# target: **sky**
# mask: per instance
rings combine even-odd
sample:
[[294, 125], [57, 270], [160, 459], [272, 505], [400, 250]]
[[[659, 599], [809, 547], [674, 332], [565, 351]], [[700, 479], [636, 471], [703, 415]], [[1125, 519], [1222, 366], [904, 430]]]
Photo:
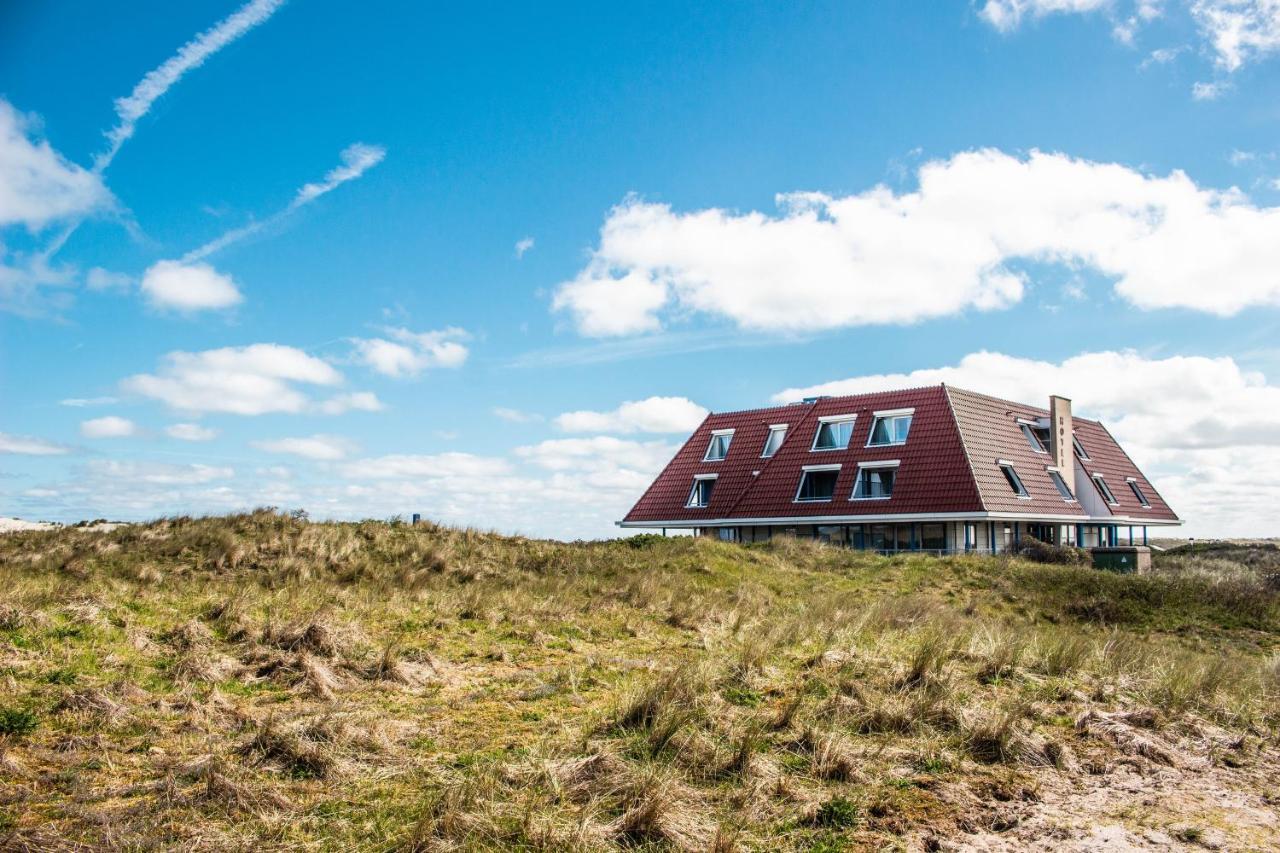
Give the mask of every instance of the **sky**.
[[811, 395], [948, 383], [1034, 404], [1066, 394], [1079, 415], [1103, 420], [1196, 536], [1275, 536], [1280, 484], [1280, 0], [984, 0], [928, 3], [536, 4], [382, 4], [370, 8], [313, 0], [111, 4], [59, 1], [0, 5], [0, 515], [61, 521], [225, 512], [269, 505], [326, 518], [409, 517], [564, 539], [620, 535], [615, 525], [706, 413], [763, 406]]

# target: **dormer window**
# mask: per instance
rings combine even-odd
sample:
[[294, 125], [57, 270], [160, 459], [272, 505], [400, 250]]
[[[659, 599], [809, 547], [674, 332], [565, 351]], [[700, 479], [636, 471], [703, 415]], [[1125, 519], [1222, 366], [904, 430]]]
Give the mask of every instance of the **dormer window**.
[[690, 508], [704, 508], [708, 506], [718, 475], [714, 474], [705, 474], [703, 475], [695, 475], [692, 488], [686, 506]]
[[819, 418], [819, 425], [811, 450], [816, 451], [843, 450], [848, 448], [851, 437], [856, 415], [839, 415]]
[[1150, 504], [1144, 493], [1135, 478], [1129, 476], [1126, 481], [1130, 489], [1138, 500], [1142, 507], [1146, 508], [1150, 508]]
[[1031, 449], [1037, 453], [1047, 453], [1047, 449], [1045, 445], [1042, 441], [1034, 424], [1024, 421], [1018, 421], [1019, 427]]
[[734, 434], [734, 429], [716, 430], [712, 432], [712, 436], [703, 461], [719, 461], [725, 459]]
[[825, 466], [805, 466], [802, 471], [802, 475], [794, 502], [830, 502], [833, 498], [840, 469], [840, 465], [829, 465]]
[[1075, 502], [1075, 497], [1059, 471], [1048, 467], [1047, 472], [1056, 489], [1058, 490], [1064, 501], [1071, 502]]
[[912, 420], [913, 409], [875, 412], [874, 419], [867, 444], [867, 447], [899, 445], [906, 443]]
[[1077, 456], [1084, 461], [1090, 461], [1090, 457], [1080, 442], [1078, 438], [1073, 434], [1072, 438], [1074, 450]]
[[1015, 495], [1020, 498], [1031, 498], [1017, 473], [1012, 462], [1002, 460], [998, 460], [997, 464], [1005, 478]]
[[852, 499], [862, 500], [886, 499], [892, 497], [899, 461], [880, 461], [860, 464]]
[[1118, 505], [1118, 501], [1110, 489], [1102, 474], [1094, 474], [1093, 479], [1099, 491], [1109, 505]]
[[767, 458], [773, 456], [780, 447], [786, 436], [788, 428], [788, 424], [778, 424], [769, 426], [769, 431], [761, 456], [763, 458]]

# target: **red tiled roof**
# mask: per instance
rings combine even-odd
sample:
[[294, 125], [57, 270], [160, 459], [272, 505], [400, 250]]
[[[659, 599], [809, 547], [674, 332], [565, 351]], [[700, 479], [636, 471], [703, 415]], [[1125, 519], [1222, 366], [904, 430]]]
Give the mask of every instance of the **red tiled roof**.
[[[710, 521], [740, 519], [786, 519], [984, 512], [1087, 517], [1079, 503], [1064, 502], [1047, 474], [1048, 455], [1034, 452], [1017, 426], [1017, 418], [1037, 419], [1047, 415], [1046, 410], [944, 386], [818, 399], [808, 403], [709, 415], [626, 516], [623, 523]], [[1176, 522], [1177, 517], [1100, 423], [1074, 417], [1075, 432], [1091, 459], [1082, 463], [1089, 474], [1102, 472], [1120, 504], [1111, 508], [1114, 515]], [[892, 497], [884, 500], [851, 500], [859, 462], [897, 460], [899, 465]], [[866, 447], [875, 411], [914, 409], [908, 441], [900, 446]], [[798, 503], [794, 500], [805, 465], [840, 464], [835, 493], [830, 502]], [[844, 414], [856, 415], [852, 438], [846, 450], [811, 451], [820, 418]], [[707, 508], [685, 506], [696, 474], [718, 475]], [[724, 461], [703, 461], [714, 430], [734, 429], [734, 435]], [[1031, 499], [1020, 499], [1012, 492], [995, 460], [1012, 461]], [[772, 458], [760, 458], [771, 424], [788, 424], [787, 438]], [[1134, 477], [1152, 505], [1143, 509], [1126, 484], [1126, 477]], [[1093, 488], [1092, 482], [1079, 482], [1076, 489]]]
[[[1049, 477], [1045, 466], [1053, 464], [1049, 454], [1034, 451], [1018, 425], [1017, 418], [1033, 420], [1049, 415], [1046, 410], [954, 388], [947, 388], [957, 422], [965, 441], [975, 480], [985, 508], [991, 512], [1036, 513], [1050, 515], [1086, 515], [1079, 502], [1065, 502]], [[997, 460], [1011, 461], [1019, 478], [1030, 495], [1030, 499], [1017, 497], [998, 465]]]

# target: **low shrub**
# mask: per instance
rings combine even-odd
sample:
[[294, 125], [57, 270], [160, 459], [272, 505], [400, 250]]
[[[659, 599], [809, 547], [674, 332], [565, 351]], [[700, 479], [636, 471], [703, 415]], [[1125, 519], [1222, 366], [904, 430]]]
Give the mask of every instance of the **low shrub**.
[[16, 737], [22, 737], [34, 731], [38, 724], [38, 717], [29, 710], [17, 708], [0, 708], [0, 735], [4, 735]]
[[1065, 545], [1057, 545], [1041, 541], [1033, 537], [1027, 537], [1020, 539], [1013, 551], [1021, 558], [1038, 563], [1068, 565], [1089, 565], [1091, 561], [1089, 553], [1086, 549]]

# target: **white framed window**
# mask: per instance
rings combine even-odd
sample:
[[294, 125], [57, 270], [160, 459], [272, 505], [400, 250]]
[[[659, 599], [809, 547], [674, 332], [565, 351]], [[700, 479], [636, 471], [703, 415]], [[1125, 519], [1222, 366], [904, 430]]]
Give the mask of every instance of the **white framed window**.
[[1079, 440], [1077, 436], [1073, 434], [1072, 439], [1075, 452], [1080, 459], [1084, 461], [1090, 461], [1090, 457]]
[[1017, 473], [1013, 463], [1006, 460], [998, 460], [997, 464], [1013, 492], [1020, 498], [1031, 498]]
[[906, 443], [912, 420], [914, 409], [900, 409], [894, 410], [873, 412], [873, 420], [866, 447], [902, 445]]
[[819, 425], [810, 451], [819, 451], [842, 450], [847, 449], [852, 436], [852, 431], [856, 418], [854, 414], [830, 416], [819, 418]]
[[767, 458], [773, 456], [777, 451], [785, 439], [788, 428], [788, 424], [776, 424], [770, 426], [768, 435], [761, 454], [761, 458]]
[[802, 470], [802, 474], [794, 502], [828, 502], [833, 499], [836, 485], [841, 465], [822, 465], [820, 466], [805, 466]]
[[892, 497], [899, 461], [895, 460], [860, 463], [851, 500], [866, 500], [887, 499]]
[[1101, 494], [1109, 505], [1118, 505], [1118, 501], [1106, 482], [1102, 474], [1093, 474], [1092, 478]]
[[1033, 451], [1037, 453], [1047, 453], [1048, 451], [1036, 428], [1036, 424], [1027, 421], [1019, 420], [1018, 425], [1026, 440]]
[[1052, 468], [1047, 468], [1046, 470], [1055, 487], [1059, 492], [1063, 499], [1068, 502], [1075, 502], [1076, 498], [1062, 476], [1059, 470]]
[[700, 474], [695, 476], [686, 507], [691, 508], [704, 508], [708, 506], [718, 475], [714, 474]]
[[725, 459], [735, 431], [730, 429], [714, 430], [703, 461], [720, 461]]
[[1135, 477], [1127, 477], [1126, 481], [1129, 487], [1143, 508], [1150, 508], [1150, 504]]

